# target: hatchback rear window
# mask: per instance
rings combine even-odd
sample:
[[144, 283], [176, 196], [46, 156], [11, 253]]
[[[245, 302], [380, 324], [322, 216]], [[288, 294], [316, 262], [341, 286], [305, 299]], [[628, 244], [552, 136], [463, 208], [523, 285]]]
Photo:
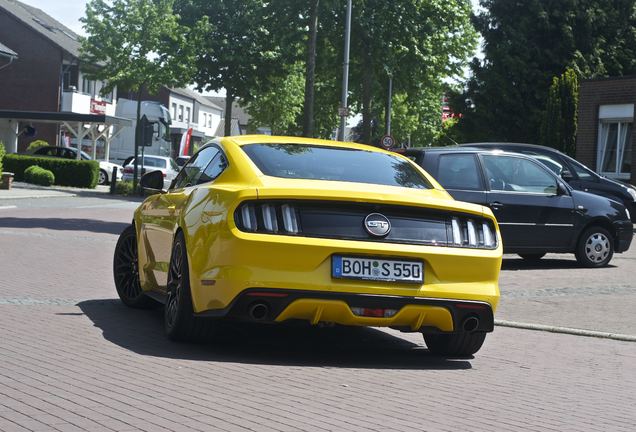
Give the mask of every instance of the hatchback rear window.
[[265, 175], [286, 178], [338, 181], [375, 184], [422, 189], [428, 189], [432, 187], [425, 177], [414, 167], [408, 162], [398, 157], [388, 154], [357, 149], [301, 144], [251, 144], [242, 146], [243, 150]]

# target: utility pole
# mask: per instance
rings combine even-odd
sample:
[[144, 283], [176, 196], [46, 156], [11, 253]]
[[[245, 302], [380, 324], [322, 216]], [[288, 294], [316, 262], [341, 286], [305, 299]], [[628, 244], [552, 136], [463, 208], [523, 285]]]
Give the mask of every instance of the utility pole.
[[388, 96], [386, 108], [386, 114], [385, 125], [386, 135], [391, 135], [391, 125], [392, 103], [392, 90], [393, 84], [392, 79], [392, 75], [393, 74], [389, 73], [388, 92]]
[[351, 29], [351, 20], [352, 0], [347, 1], [346, 23], [345, 32], [344, 53], [343, 76], [341, 103], [339, 113], [341, 117], [340, 126], [338, 133], [338, 141], [344, 141], [345, 135], [346, 122], [348, 114], [347, 100], [348, 98], [348, 86], [349, 64], [350, 37]]

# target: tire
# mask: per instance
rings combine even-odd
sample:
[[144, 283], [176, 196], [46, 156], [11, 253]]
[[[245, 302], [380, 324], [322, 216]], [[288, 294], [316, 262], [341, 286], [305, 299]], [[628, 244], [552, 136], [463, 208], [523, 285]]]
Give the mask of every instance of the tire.
[[524, 254], [519, 254], [520, 257], [527, 261], [538, 261], [546, 255], [546, 253], [522, 253]]
[[113, 272], [116, 290], [119, 297], [124, 304], [129, 307], [141, 309], [149, 309], [157, 306], [157, 302], [145, 295], [141, 288], [138, 269], [137, 240], [134, 226], [130, 225], [121, 233], [115, 248], [113, 263]]
[[598, 226], [594, 226], [585, 230], [579, 239], [575, 255], [577, 260], [582, 267], [595, 268], [604, 267], [609, 263], [613, 256], [614, 250], [614, 240], [611, 234], [604, 228]]
[[209, 334], [212, 327], [209, 321], [194, 316], [189, 275], [187, 250], [183, 233], [179, 232], [176, 236], [173, 245], [169, 267], [168, 280], [168, 297], [164, 309], [164, 325], [166, 336], [173, 341], [191, 341], [205, 339]]
[[439, 334], [425, 334], [424, 339], [429, 351], [433, 354], [442, 356], [455, 357], [469, 357], [478, 352], [485, 340], [486, 332], [461, 332], [463, 333]]
[[98, 178], [98, 184], [101, 185], [105, 185], [109, 183], [108, 179], [108, 175], [105, 170], [100, 169], [99, 171]]

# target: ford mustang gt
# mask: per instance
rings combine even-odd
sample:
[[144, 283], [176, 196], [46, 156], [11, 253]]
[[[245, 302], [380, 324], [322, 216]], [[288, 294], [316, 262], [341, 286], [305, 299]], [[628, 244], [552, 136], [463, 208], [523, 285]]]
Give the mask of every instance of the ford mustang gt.
[[454, 200], [427, 172], [403, 156], [364, 145], [294, 137], [242, 136], [221, 138], [204, 146], [186, 163], [167, 191], [161, 190], [164, 182], [160, 172], [148, 173], [140, 180], [143, 188], [157, 192], [146, 199], [135, 212], [132, 225], [121, 234], [114, 254], [114, 278], [119, 297], [128, 307], [151, 307], [157, 300], [163, 303], [165, 332], [170, 339], [181, 340], [195, 336], [220, 319], [275, 323], [289, 320], [357, 326], [385, 326], [411, 332], [421, 332], [430, 351], [438, 355], [465, 356], [477, 353], [494, 324], [493, 315], [499, 299], [498, 279], [502, 255], [501, 235], [490, 208]]

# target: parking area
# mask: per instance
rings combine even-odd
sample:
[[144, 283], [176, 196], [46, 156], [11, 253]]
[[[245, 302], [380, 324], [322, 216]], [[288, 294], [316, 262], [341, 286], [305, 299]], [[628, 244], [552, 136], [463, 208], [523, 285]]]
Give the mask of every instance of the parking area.
[[[129, 222], [136, 202], [91, 196], [0, 202], [1, 274], [0, 287], [0, 431], [148, 430], [293, 431], [413, 431], [495, 431], [631, 431], [636, 420], [636, 373], [636, 343], [498, 327], [473, 360], [444, 360], [429, 355], [420, 335], [372, 329], [231, 326], [204, 344], [174, 344], [164, 338], [161, 311], [138, 311], [125, 308], [116, 298], [111, 272], [112, 254], [118, 234]], [[552, 255], [532, 266], [513, 256], [505, 257], [501, 279], [502, 299], [498, 319], [636, 335], [636, 318], [630, 313], [636, 303], [635, 283], [636, 255], [634, 249], [616, 257], [607, 269], [580, 269], [570, 255]]]

